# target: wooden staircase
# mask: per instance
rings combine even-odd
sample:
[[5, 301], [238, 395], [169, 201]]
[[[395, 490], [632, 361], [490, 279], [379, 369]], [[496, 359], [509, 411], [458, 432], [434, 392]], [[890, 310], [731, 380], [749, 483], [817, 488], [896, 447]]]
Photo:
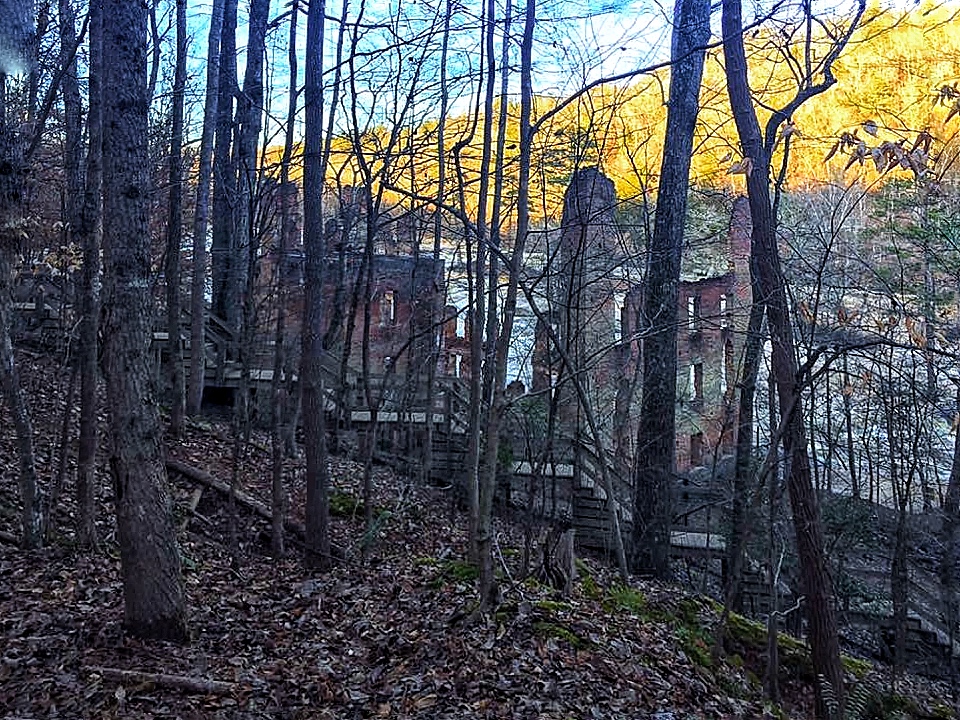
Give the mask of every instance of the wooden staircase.
[[[379, 431], [379, 457], [389, 456], [394, 462], [415, 465], [419, 460], [428, 422], [433, 424], [433, 475], [440, 480], [448, 480], [458, 476], [464, 467], [469, 399], [467, 390], [461, 379], [450, 377], [437, 377], [433, 408], [427, 409], [427, 385], [422, 381], [411, 388], [404, 377], [393, 374], [370, 374], [365, 377], [349, 365], [344, 376], [338, 357], [325, 352], [321, 365], [322, 383], [330, 427], [353, 430], [362, 435], [375, 421]], [[221, 318], [208, 313], [203, 351], [205, 388], [233, 393], [240, 387], [243, 368], [237, 357], [237, 348], [233, 333]], [[249, 387], [255, 391], [268, 388], [273, 382], [274, 347], [272, 341], [258, 343], [247, 360]], [[164, 329], [153, 332], [153, 346], [158, 374], [169, 347], [169, 336]], [[184, 310], [180, 338], [185, 364], [189, 364], [192, 352], [189, 329], [191, 320], [189, 311]], [[375, 408], [368, 405], [365, 381], [369, 382]]]

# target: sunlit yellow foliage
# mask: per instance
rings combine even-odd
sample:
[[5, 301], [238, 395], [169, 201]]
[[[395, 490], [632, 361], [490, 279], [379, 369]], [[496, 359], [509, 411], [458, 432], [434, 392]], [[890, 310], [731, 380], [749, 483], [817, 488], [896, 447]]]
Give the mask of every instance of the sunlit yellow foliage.
[[[960, 79], [960, 15], [954, 8], [927, 1], [909, 11], [869, 8], [863, 24], [833, 68], [837, 82], [829, 91], [810, 100], [782, 128], [773, 164], [776, 170], [788, 135], [791, 149], [786, 183], [795, 188], [848, 177], [856, 171], [869, 182], [878, 172], [869, 162], [845, 172], [848, 156], [824, 160], [841, 134], [855, 132], [872, 145], [904, 139], [911, 143], [924, 128], [935, 138], [946, 138], [944, 109], [935, 105], [938, 89]], [[570, 176], [577, 167], [598, 165], [614, 180], [621, 201], [638, 201], [657, 187], [670, 74], [665, 70], [625, 83], [598, 87], [558, 110], [559, 99], [540, 96], [535, 101], [534, 122], [539, 129], [534, 139], [531, 195], [533, 222], [558, 222], [562, 209], [562, 196]], [[391, 148], [388, 128], [366, 132], [360, 141], [376, 193], [382, 186], [385, 206], [405, 202], [405, 196], [432, 198], [437, 194], [436, 120], [401, 132]], [[722, 52], [717, 48], [708, 53], [701, 96], [701, 111], [691, 172], [693, 183], [703, 186], [742, 188], [747, 167], [740, 156], [724, 83]], [[781, 107], [797, 91], [797, 76], [804, 67], [804, 48], [788, 30], [759, 29], [746, 38], [751, 86], [759, 102], [761, 126], [773, 108]], [[444, 157], [448, 205], [461, 206], [456, 188], [462, 177], [465, 212], [475, 218], [480, 182], [482, 120], [464, 114], [448, 119]], [[350, 138], [335, 137], [327, 176], [330, 188], [366, 184]], [[519, 150], [517, 106], [509, 105], [504, 154], [506, 224], [513, 215]], [[812, 60], [823, 58], [829, 43], [813, 39]], [[268, 160], [277, 161], [280, 153], [271, 151]]]

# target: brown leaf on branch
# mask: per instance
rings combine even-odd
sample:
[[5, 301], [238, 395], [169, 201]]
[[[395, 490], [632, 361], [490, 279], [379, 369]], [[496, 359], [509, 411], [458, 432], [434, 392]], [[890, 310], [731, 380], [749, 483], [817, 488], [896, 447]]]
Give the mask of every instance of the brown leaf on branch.
[[953, 104], [944, 121], [944, 124], [948, 122], [955, 116], [960, 115], [960, 100], [959, 100]]
[[746, 157], [735, 163], [728, 168], [726, 172], [727, 175], [734, 174], [742, 174], [748, 176], [750, 175], [753, 169], [753, 162], [751, 158]]

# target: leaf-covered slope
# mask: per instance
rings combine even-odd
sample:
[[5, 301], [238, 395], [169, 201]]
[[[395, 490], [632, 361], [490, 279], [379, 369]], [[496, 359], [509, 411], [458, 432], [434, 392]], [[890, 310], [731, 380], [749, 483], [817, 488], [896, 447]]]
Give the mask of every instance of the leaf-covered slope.
[[[642, 583], [624, 589], [599, 564], [583, 561], [572, 598], [535, 582], [518, 580], [522, 541], [518, 528], [503, 522], [496, 527], [503, 602], [491, 618], [476, 617], [472, 568], [464, 564], [463, 518], [451, 505], [450, 491], [419, 486], [384, 469], [377, 470], [375, 503], [380, 521], [367, 562], [361, 562], [362, 514], [350, 499], [360, 497], [361, 467], [336, 458], [331, 466], [340, 497], [333, 536], [351, 557], [325, 576], [306, 575], [295, 557], [278, 562], [262, 554], [269, 537], [265, 521], [239, 507], [238, 524], [242, 548], [236, 565], [227, 547], [229, 506], [220, 493], [205, 488], [193, 514], [186, 509], [198, 486], [179, 474], [172, 478], [191, 612], [192, 643], [188, 646], [138, 642], [123, 635], [118, 558], [106, 489], [101, 525], [105, 554], [89, 557], [71, 549], [69, 486], [58, 512], [58, 543], [33, 554], [0, 543], [0, 716], [26, 717], [339, 718], [752, 718], [768, 716], [761, 698], [762, 650], [754, 630], [741, 632], [730, 661], [711, 660], [712, 630], [717, 614], [713, 602], [686, 595], [677, 587]], [[224, 480], [229, 477], [231, 443], [225, 426], [190, 427], [186, 441], [171, 454]], [[16, 533], [16, 491], [12, 445], [6, 429], [0, 436], [0, 530]], [[787, 717], [808, 717], [812, 690], [799, 662], [784, 660]], [[254, 443], [240, 470], [244, 492], [267, 500], [269, 478], [266, 446]], [[53, 447], [61, 395], [38, 392], [33, 395], [43, 447]], [[295, 519], [301, 495], [299, 462], [287, 466]], [[37, 364], [27, 372], [50, 374], [37, 388], [55, 387], [56, 367]]]

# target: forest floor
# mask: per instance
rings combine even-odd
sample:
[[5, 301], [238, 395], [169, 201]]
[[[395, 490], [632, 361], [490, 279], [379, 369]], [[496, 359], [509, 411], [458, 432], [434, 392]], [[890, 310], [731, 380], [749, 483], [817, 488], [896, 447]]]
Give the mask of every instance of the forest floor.
[[[178, 473], [171, 473], [190, 611], [191, 643], [184, 646], [137, 640], [124, 634], [120, 570], [105, 456], [101, 453], [100, 553], [78, 551], [73, 541], [73, 459], [69, 460], [48, 548], [29, 553], [0, 540], [0, 718], [557, 718], [811, 718], [814, 687], [805, 650], [796, 640], [781, 643], [781, 705], [763, 701], [764, 641], [761, 627], [737, 618], [723, 660], [713, 657], [717, 604], [671, 585], [636, 581], [624, 587], [609, 568], [589, 559], [578, 560], [579, 576], [569, 597], [530, 578], [521, 580], [523, 533], [517, 526], [498, 520], [496, 551], [503, 602], [491, 616], [477, 615], [474, 569], [465, 562], [465, 521], [447, 490], [424, 486], [380, 466], [375, 472], [375, 527], [364, 529], [361, 499], [362, 467], [348, 459], [332, 458], [334, 542], [346, 550], [346, 558], [325, 575], [304, 571], [295, 541], [288, 559], [270, 558], [268, 522], [241, 507], [237, 514], [238, 553], [230, 551], [229, 506], [222, 494], [204, 487], [194, 513], [187, 510], [200, 485]], [[23, 378], [31, 399], [41, 476], [48, 493], [55, 482], [60, 431], [69, 380], [53, 362], [25, 354]], [[847, 663], [861, 696], [872, 695], [876, 717], [894, 717], [894, 707], [910, 713], [902, 717], [955, 717], [946, 688], [921, 678], [905, 677], [891, 696], [888, 669], [858, 660]], [[168, 455], [229, 483], [233, 445], [228, 424], [194, 423]], [[16, 455], [9, 416], [0, 412], [0, 534], [17, 535]], [[241, 490], [269, 503], [270, 464], [267, 440], [255, 435], [238, 473]], [[293, 519], [303, 522], [302, 462], [291, 459], [285, 469]]]

